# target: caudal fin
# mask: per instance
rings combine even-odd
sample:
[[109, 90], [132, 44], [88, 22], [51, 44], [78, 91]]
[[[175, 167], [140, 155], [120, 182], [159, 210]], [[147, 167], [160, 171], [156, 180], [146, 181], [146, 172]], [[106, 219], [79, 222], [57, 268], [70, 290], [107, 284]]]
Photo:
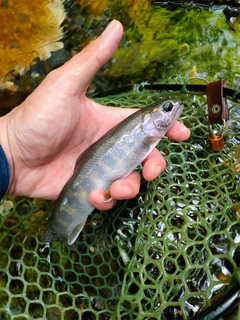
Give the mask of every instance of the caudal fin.
[[43, 242], [57, 242], [61, 241], [61, 240], [58, 233], [51, 228], [48, 228], [44, 233], [40, 239]]

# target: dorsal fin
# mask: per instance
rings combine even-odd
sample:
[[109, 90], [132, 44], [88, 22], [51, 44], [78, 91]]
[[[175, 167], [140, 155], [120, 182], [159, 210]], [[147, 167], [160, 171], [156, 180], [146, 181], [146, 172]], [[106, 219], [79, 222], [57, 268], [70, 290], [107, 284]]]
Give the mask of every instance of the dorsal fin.
[[84, 152], [80, 154], [76, 161], [74, 171], [76, 171], [78, 167], [81, 163], [84, 158], [87, 154], [92, 148], [94, 144], [95, 143], [91, 144], [85, 151], [82, 151]]
[[118, 123], [114, 126], [108, 131], [98, 140], [89, 146], [84, 152], [80, 154], [76, 161], [75, 167], [74, 170], [75, 172], [79, 166], [84, 158], [96, 143], [106, 135], [111, 133], [115, 128], [116, 127], [121, 124], [121, 123], [123, 120], [122, 121]]

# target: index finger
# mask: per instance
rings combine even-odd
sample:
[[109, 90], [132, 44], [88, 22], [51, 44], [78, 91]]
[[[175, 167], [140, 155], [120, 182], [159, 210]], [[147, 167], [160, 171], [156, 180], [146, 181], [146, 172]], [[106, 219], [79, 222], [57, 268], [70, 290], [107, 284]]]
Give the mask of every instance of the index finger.
[[[157, 149], [154, 149], [151, 153], [143, 162], [143, 167], [142, 171], [144, 178], [148, 181], [155, 179], [158, 175], [162, 173], [165, 168], [166, 164], [164, 157], [163, 157]], [[188, 139], [190, 135], [190, 132], [188, 128], [184, 125], [178, 121], [176, 121], [168, 131], [166, 134], [166, 136], [173, 140], [179, 141], [183, 141]]]
[[176, 141], [183, 141], [187, 140], [190, 136], [190, 131], [185, 125], [178, 121], [176, 121], [167, 132], [166, 135], [169, 138]]

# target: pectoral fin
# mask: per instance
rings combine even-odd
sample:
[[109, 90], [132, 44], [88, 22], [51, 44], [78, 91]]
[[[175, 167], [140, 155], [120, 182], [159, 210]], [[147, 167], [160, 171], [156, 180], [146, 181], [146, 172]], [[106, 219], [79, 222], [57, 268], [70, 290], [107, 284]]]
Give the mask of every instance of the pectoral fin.
[[106, 194], [106, 200], [105, 198], [104, 203], [106, 203], [112, 201], [113, 198], [111, 196], [110, 191], [107, 191]]
[[144, 142], [147, 144], [155, 144], [160, 140], [164, 138], [166, 138], [166, 137], [161, 135], [158, 133], [157, 133], [153, 135], [149, 135], [144, 138]]
[[68, 237], [67, 241], [68, 245], [72, 245], [75, 242], [79, 235], [83, 227], [84, 226], [87, 219], [85, 219], [78, 224], [68, 233]]

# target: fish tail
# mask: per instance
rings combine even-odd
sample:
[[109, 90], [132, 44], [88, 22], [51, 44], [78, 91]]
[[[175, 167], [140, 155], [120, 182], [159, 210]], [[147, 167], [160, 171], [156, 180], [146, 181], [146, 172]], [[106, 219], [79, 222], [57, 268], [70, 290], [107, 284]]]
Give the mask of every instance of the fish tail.
[[51, 227], [47, 229], [41, 237], [40, 240], [43, 242], [56, 242], [61, 241], [61, 240], [58, 233], [55, 231], [51, 228]]

